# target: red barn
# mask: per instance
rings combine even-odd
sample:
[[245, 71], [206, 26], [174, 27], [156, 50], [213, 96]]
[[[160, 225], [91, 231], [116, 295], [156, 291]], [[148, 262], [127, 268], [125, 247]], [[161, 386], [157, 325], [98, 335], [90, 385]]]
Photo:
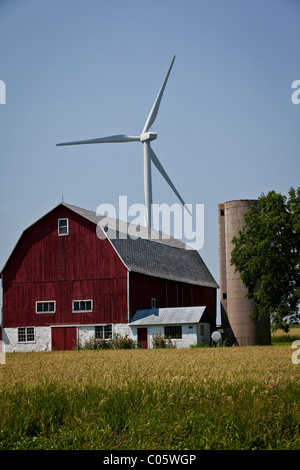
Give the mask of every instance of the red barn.
[[3, 295], [2, 336], [7, 351], [19, 351], [71, 349], [79, 339], [82, 343], [93, 336], [108, 338], [115, 333], [126, 335], [141, 342], [145, 348], [151, 346], [151, 336], [155, 331], [176, 338], [177, 347], [183, 347], [199, 341], [209, 341], [210, 331], [216, 327], [216, 290], [218, 286], [199, 254], [196, 250], [187, 249], [185, 244], [173, 238], [164, 239], [160, 231], [158, 239], [149, 238], [147, 229], [140, 227], [140, 237], [126, 236], [127, 223], [114, 220], [68, 204], [61, 203], [25, 230], [1, 272]]

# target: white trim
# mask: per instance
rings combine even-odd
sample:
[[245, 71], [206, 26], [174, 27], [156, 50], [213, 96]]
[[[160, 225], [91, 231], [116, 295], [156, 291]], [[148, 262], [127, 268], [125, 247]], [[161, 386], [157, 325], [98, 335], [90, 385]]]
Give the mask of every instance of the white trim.
[[127, 318], [128, 324], [130, 321], [130, 285], [129, 274], [129, 270], [127, 270]]
[[[105, 322], [107, 323], [96, 323], [98, 324], [93, 323], [91, 324], [87, 323], [61, 324], [57, 324], [49, 325], [50, 328], [57, 328], [64, 327], [62, 328], [69, 327], [87, 327], [104, 326], [110, 324], [114, 325], [115, 324]], [[126, 323], [124, 323], [124, 325], [129, 325]]]
[[[35, 312], [37, 314], [52, 314], [56, 313], [56, 300], [42, 300], [44, 301], [40, 300], [42, 301], [36, 301], [36, 305]], [[38, 312], [37, 309], [37, 304], [39, 303], [54, 303], [54, 309], [53, 311], [49, 311], [45, 312], [44, 311]]]
[[[17, 344], [31, 344], [36, 342], [36, 336], [35, 327], [33, 326], [25, 326], [20, 327], [17, 327]], [[25, 330], [25, 337], [27, 338], [27, 330], [28, 328], [32, 328], [33, 330], [34, 340], [29, 341], [26, 339], [25, 341], [19, 341], [19, 330], [20, 328], [24, 328]]]
[[[93, 312], [93, 299], [80, 299], [76, 300], [72, 300], [72, 313], [88, 313]], [[81, 310], [74, 310], [74, 303], [76, 302], [91, 302], [91, 309], [85, 310], [87, 309]]]
[[112, 338], [113, 338], [113, 324], [111, 323], [107, 323], [103, 325], [96, 325], [92, 328], [94, 328], [94, 335], [96, 339], [96, 328], [98, 327], [102, 328], [102, 332], [105, 336], [105, 328], [106, 326], [110, 326], [111, 328], [111, 336], [109, 338], [105, 338], [103, 337], [102, 339], [107, 341], [108, 340]]
[[[69, 218], [65, 217], [61, 217], [63, 218], [58, 218], [58, 236], [65, 236], [69, 235]], [[67, 222], [67, 227], [66, 225], [67, 231], [66, 233], [60, 233], [60, 227], [59, 222], [63, 220], [66, 220]]]

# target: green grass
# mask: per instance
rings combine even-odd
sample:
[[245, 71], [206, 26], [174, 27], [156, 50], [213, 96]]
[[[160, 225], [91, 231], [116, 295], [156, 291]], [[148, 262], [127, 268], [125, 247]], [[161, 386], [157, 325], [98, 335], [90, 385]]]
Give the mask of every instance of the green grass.
[[254, 389], [252, 385], [241, 394], [239, 388], [233, 385], [222, 389], [222, 393], [217, 389], [208, 397], [204, 388], [187, 387], [183, 391], [178, 387], [149, 385], [146, 391], [133, 381], [126, 389], [116, 389], [108, 392], [95, 387], [86, 387], [85, 391], [80, 393], [75, 389], [71, 390], [56, 386], [44, 387], [36, 387], [31, 390], [18, 389], [2, 394], [0, 444], [0, 449], [57, 449], [61, 450], [92, 449], [135, 449], [186, 449], [299, 449], [299, 426], [295, 398], [298, 392], [296, 384], [291, 384], [286, 388], [277, 387], [266, 397], [264, 390]]

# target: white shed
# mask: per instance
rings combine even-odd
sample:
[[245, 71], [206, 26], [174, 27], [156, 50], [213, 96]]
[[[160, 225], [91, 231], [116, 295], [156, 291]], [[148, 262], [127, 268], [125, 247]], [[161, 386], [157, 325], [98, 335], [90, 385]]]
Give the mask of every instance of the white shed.
[[186, 348], [196, 344], [205, 343], [210, 344], [210, 330], [209, 315], [207, 314], [205, 306], [197, 306], [195, 307], [179, 307], [157, 308], [141, 310], [137, 310], [129, 325], [131, 329], [134, 340], [139, 341], [142, 345], [142, 347], [149, 348], [153, 347], [152, 341], [153, 335], [159, 333], [166, 338], [171, 338], [177, 348]]

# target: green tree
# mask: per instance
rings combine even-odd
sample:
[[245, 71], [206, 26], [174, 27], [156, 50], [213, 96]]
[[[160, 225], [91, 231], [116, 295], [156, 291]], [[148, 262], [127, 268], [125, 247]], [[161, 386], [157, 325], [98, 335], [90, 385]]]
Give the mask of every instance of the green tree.
[[288, 322], [298, 322], [300, 318], [299, 308], [300, 294], [300, 188], [291, 188], [289, 192], [289, 198], [273, 191], [259, 197], [257, 205], [252, 205], [245, 215], [245, 224], [239, 235], [232, 240], [234, 246], [231, 256], [231, 263], [240, 274], [242, 280], [247, 289], [247, 296], [253, 299], [255, 304], [254, 319], [258, 320], [266, 316], [270, 317], [272, 328], [280, 328], [288, 332]]

